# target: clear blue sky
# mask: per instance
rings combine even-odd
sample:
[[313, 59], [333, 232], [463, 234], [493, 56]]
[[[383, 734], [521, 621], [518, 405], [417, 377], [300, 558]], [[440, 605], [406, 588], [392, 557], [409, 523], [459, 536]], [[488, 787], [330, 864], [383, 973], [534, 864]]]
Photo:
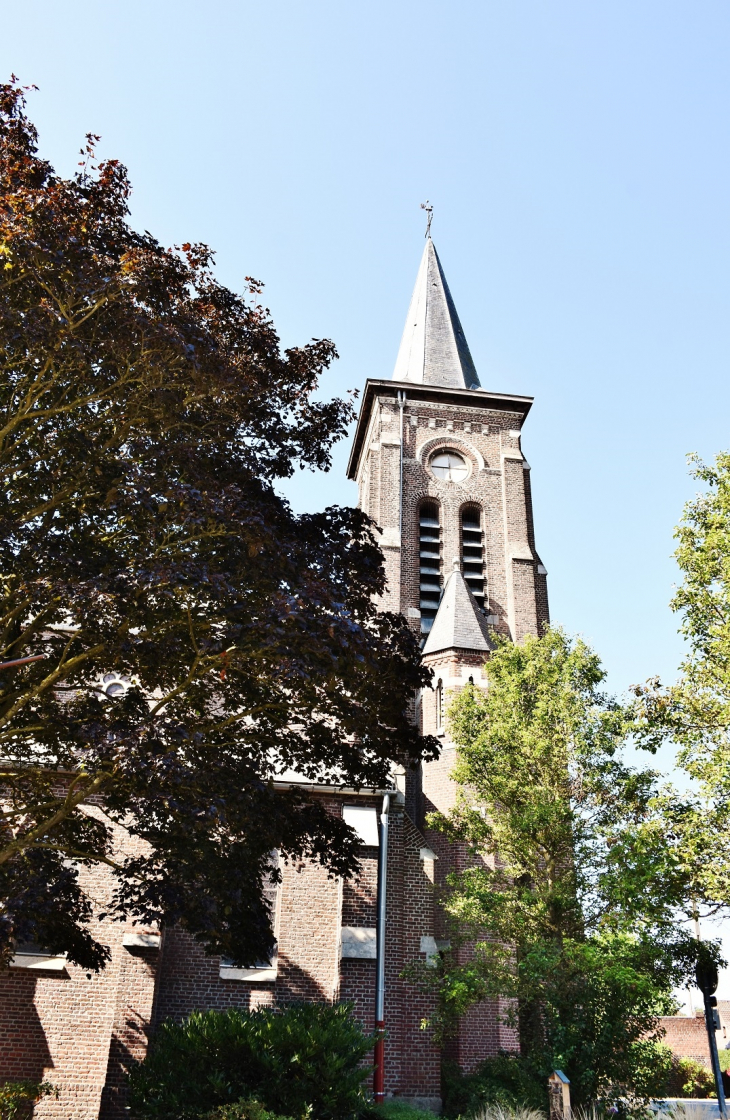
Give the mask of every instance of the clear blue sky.
[[[29, 0], [3, 6], [0, 71], [41, 87], [29, 100], [44, 152], [65, 174], [73, 170], [85, 131], [102, 134], [101, 153], [126, 162], [134, 185], [133, 220], [168, 244], [202, 239], [217, 249], [219, 276], [235, 289], [249, 273], [261, 280], [285, 345], [329, 335], [342, 354], [324, 389], [336, 393], [391, 374], [423, 242], [422, 200], [429, 196], [436, 208], [433, 232], [484, 387], [536, 396], [523, 444], [532, 467], [538, 546], [548, 570], [553, 618], [590, 639], [604, 660], [614, 691], [656, 673], [671, 679], [682, 651], [668, 603], [674, 579], [672, 529], [695, 486], [686, 474], [685, 455], [729, 448], [730, 250], [730, 5], [719, 0], [583, 0], [296, 2], [128, 0], [123, 4]], [[289, 492], [299, 510], [355, 501], [354, 487], [344, 479], [345, 446], [329, 476], [300, 476]]]

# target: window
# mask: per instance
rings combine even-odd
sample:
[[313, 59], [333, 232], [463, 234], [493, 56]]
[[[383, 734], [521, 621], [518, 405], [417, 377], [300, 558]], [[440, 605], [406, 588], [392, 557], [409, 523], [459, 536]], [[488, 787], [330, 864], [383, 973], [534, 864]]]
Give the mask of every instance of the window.
[[[275, 943], [270, 959], [258, 961], [250, 968], [241, 968], [235, 967], [230, 959], [221, 958], [219, 972], [220, 978], [224, 979], [260, 982], [272, 981], [276, 979], [278, 968], [278, 949]], [[279, 904], [280, 884], [271, 880], [268, 875], [264, 875], [263, 884], [263, 895], [270, 908], [270, 919], [272, 928], [276, 935]], [[274, 850], [271, 854], [270, 866], [272, 870], [278, 870], [279, 864], [279, 852]]]
[[421, 619], [421, 632], [425, 635], [430, 631], [438, 608], [441, 594], [441, 539], [439, 507], [433, 502], [421, 507], [419, 522], [419, 590]]
[[474, 508], [470, 508], [463, 511], [461, 521], [462, 561], [462, 568], [464, 579], [474, 596], [479, 607], [484, 610], [486, 605], [484, 565], [484, 550], [480, 511]]
[[443, 682], [439, 678], [436, 688], [436, 720], [437, 730], [443, 729], [444, 709]]
[[372, 807], [354, 806], [344, 805], [342, 814], [345, 823], [352, 827], [363, 844], [370, 847], [379, 847], [378, 817], [378, 810]]
[[452, 451], [436, 453], [430, 463], [431, 470], [437, 479], [444, 481], [450, 481], [455, 482], [464, 480], [469, 473], [468, 464], [462, 456]]
[[104, 675], [101, 683], [101, 687], [106, 696], [110, 698], [121, 696], [126, 692], [130, 685], [130, 681], [116, 672], [111, 672]]

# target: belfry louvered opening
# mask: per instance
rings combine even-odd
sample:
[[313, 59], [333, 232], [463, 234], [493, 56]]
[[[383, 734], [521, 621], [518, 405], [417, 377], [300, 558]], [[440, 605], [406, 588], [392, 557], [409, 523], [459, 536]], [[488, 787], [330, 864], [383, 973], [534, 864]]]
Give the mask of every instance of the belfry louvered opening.
[[484, 611], [486, 604], [486, 594], [484, 564], [484, 548], [481, 513], [479, 509], [471, 507], [462, 511], [461, 523], [462, 537], [462, 567], [464, 579], [471, 590], [480, 608]]
[[434, 503], [426, 503], [421, 508], [419, 518], [419, 568], [421, 632], [426, 635], [431, 629], [438, 607], [441, 594], [441, 532], [439, 507]]

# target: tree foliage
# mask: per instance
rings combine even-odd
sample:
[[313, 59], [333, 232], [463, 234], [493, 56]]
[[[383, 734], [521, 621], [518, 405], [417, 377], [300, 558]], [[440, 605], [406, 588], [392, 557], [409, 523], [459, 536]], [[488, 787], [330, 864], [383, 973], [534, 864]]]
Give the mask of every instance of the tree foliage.
[[678, 544], [675, 556], [683, 577], [670, 606], [682, 617], [681, 630], [689, 649], [676, 684], [665, 688], [656, 678], [635, 689], [637, 700], [637, 732], [643, 747], [653, 751], [667, 741], [678, 746], [677, 761], [689, 780], [689, 791], [683, 795], [668, 793], [663, 800], [662, 809], [666, 837], [681, 865], [687, 884], [687, 910], [718, 915], [730, 907], [730, 846], [727, 841], [730, 824], [730, 454], [722, 453], [711, 466], [691, 455], [694, 476], [707, 488], [687, 505], [675, 534]]
[[[582, 642], [554, 629], [518, 645], [502, 640], [486, 665], [487, 691], [467, 685], [449, 707], [449, 727], [459, 753], [454, 775], [461, 791], [454, 811], [431, 822], [468, 846], [472, 856], [465, 871], [451, 876], [444, 901], [453, 926], [452, 952], [431, 975], [440, 995], [436, 1026], [443, 1032], [475, 1000], [497, 995], [514, 1001], [508, 1016], [518, 1029], [522, 1059], [537, 1085], [556, 1067], [567, 1072], [577, 1104], [602, 1097], [655, 1092], [668, 1069], [657, 1048], [659, 1016], [672, 1010], [671, 989], [692, 965], [693, 941], [675, 928], [675, 896], [681, 892], [681, 877], [666, 853], [654, 804], [656, 774], [627, 767], [620, 752], [631, 725], [631, 712], [599, 692], [604, 675], [596, 655]], [[458, 946], [473, 943], [466, 954]]]
[[[61, 178], [40, 156], [19, 86], [0, 86], [0, 472], [0, 660], [43, 654], [44, 660], [0, 673], [0, 753], [6, 798], [0, 849], [0, 957], [7, 959], [17, 939], [40, 942], [88, 968], [100, 968], [109, 953], [86, 928], [91, 905], [79, 886], [78, 866], [104, 862], [114, 877], [113, 916], [181, 923], [208, 948], [246, 964], [268, 953], [272, 938], [261, 886], [275, 848], [286, 858], [310, 855], [336, 873], [349, 874], [357, 863], [354, 833], [298, 788], [274, 788], [274, 779], [294, 769], [302, 779], [349, 786], [382, 785], [394, 759], [413, 760], [431, 748], [414, 730], [407, 711], [413, 690], [427, 683], [415, 641], [401, 617], [376, 612], [374, 599], [384, 587], [382, 560], [369, 520], [358, 510], [332, 507], [319, 514], [297, 517], [275, 488], [297, 468], [324, 468], [353, 415], [351, 402], [316, 400], [317, 379], [336, 354], [324, 339], [284, 351], [253, 280], [242, 298], [215, 281], [210, 250], [199, 244], [170, 250], [128, 224], [129, 179], [118, 161], [95, 162], [95, 137], [89, 137], [76, 176]], [[114, 823], [151, 846], [151, 854], [127, 859], [111, 847]]]

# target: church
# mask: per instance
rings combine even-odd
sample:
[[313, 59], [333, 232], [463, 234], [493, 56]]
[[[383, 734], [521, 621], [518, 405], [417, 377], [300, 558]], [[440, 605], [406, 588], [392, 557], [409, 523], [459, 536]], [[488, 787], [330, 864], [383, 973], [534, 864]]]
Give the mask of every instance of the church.
[[[272, 958], [246, 970], [205, 954], [192, 938], [174, 927], [161, 930], [105, 922], [99, 937], [112, 948], [111, 963], [97, 976], [39, 951], [18, 953], [0, 980], [0, 1079], [47, 1078], [60, 1092], [36, 1107], [36, 1117], [69, 1120], [115, 1120], [127, 1115], [124, 1070], [131, 1060], [142, 1058], [156, 1025], [167, 1018], [181, 1019], [194, 1010], [272, 1006], [297, 1000], [350, 1001], [368, 1031], [379, 1021], [385, 1029], [381, 1087], [385, 1093], [439, 1112], [442, 1052], [420, 1024], [431, 1010], [430, 999], [402, 977], [404, 966], [415, 960], [427, 961], [443, 949], [446, 935], [435, 899], [436, 887], [467, 858], [461, 849], [425, 827], [429, 812], [449, 810], [456, 794], [450, 777], [455, 755], [445, 714], [450, 696], [468, 682], [484, 688], [483, 666], [497, 633], [517, 642], [548, 622], [546, 571], [535, 548], [529, 467], [520, 440], [533, 399], [482, 388], [435, 246], [428, 235], [393, 375], [366, 381], [347, 475], [358, 483], [360, 505], [379, 527], [388, 580], [382, 608], [403, 613], [421, 640], [424, 660], [433, 672], [433, 688], [415, 698], [414, 712], [424, 732], [439, 737], [441, 756], [415, 771], [394, 772], [389, 790], [357, 790], [311, 785], [310, 792], [354, 827], [363, 844], [360, 874], [350, 881], [334, 880], [316, 864], [286, 865], [272, 899], [277, 947]], [[498, 1050], [517, 1048], [515, 1033], [503, 1021], [497, 1001], [488, 1001], [468, 1012], [445, 1054], [466, 1070]], [[97, 867], [85, 875], [89, 890], [101, 908], [112, 887], [107, 871]], [[378, 880], [386, 886], [378, 907]], [[305, 784], [293, 773], [286, 782]]]

